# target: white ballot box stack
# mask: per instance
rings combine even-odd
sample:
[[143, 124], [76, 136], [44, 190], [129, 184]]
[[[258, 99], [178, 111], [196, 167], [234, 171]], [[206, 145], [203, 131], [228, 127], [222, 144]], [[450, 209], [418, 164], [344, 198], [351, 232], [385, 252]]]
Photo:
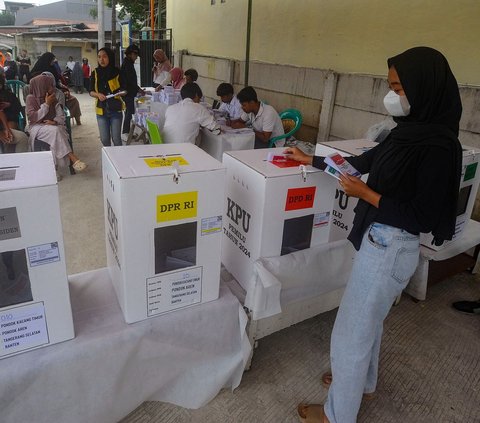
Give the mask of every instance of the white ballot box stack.
[[[332, 221], [329, 241], [331, 242], [346, 239], [351, 230], [354, 216], [354, 209], [357, 205], [358, 199], [353, 197], [349, 197], [337, 182], [336, 187], [334, 204], [332, 214]], [[315, 155], [320, 156], [326, 156], [337, 151], [344, 157], [359, 155], [378, 144], [368, 139], [357, 139], [355, 140], [349, 140], [333, 141], [322, 143], [317, 143], [315, 151]], [[368, 175], [363, 175], [361, 180], [366, 181]]]
[[240, 284], [248, 291], [251, 281], [254, 261], [261, 257], [279, 256], [328, 242], [336, 179], [310, 166], [305, 167], [307, 171], [303, 176], [298, 163], [280, 159], [272, 161], [267, 160], [268, 154], [282, 155], [282, 149], [232, 151], [223, 154], [223, 162], [227, 169], [226, 193], [222, 247], [222, 263]]
[[217, 299], [219, 294], [220, 265], [225, 171], [222, 164], [192, 144], [171, 144], [167, 145], [148, 145], [104, 148], [102, 153], [107, 261], [109, 270], [126, 322], [131, 323], [184, 307]]
[[24, 351], [65, 341], [74, 338], [74, 332], [67, 277], [56, 174], [51, 152], [0, 154], [0, 355], [1, 359]]
[[457, 207], [457, 216], [456, 220], [455, 233], [451, 241], [446, 241], [440, 246], [432, 245], [433, 237], [431, 234], [421, 234], [420, 241], [424, 246], [437, 251], [442, 249], [460, 237], [470, 219], [472, 213], [476, 198], [480, 180], [480, 172], [478, 168], [480, 156], [480, 150], [466, 146], [462, 146], [463, 151], [462, 166], [462, 170]]

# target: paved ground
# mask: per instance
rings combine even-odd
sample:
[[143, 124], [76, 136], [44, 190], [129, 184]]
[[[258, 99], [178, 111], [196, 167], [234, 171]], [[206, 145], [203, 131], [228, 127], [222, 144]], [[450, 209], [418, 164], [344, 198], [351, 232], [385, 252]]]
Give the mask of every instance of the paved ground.
[[[464, 273], [430, 288], [426, 302], [416, 303], [407, 297], [392, 311], [385, 324], [380, 366], [380, 379], [376, 399], [362, 405], [358, 422], [389, 423], [399, 422], [414, 423], [480, 423], [480, 316], [471, 316], [458, 313], [451, 309], [450, 304], [453, 300], [480, 297], [480, 278]], [[336, 311], [333, 310], [262, 339], [255, 353], [252, 369], [245, 373], [241, 386], [233, 392], [225, 390], [206, 406], [198, 410], [188, 410], [168, 404], [147, 401], [123, 419], [121, 423], [188, 423], [259, 423], [296, 422], [295, 405], [302, 401], [324, 401], [327, 392], [321, 385], [320, 376], [329, 366], [328, 354], [329, 338]], [[101, 148], [93, 108], [93, 100], [86, 94], [78, 95], [83, 113], [81, 126], [73, 126], [75, 152], [90, 165], [85, 173], [72, 176], [67, 175], [59, 184], [68, 269], [70, 274], [102, 267], [106, 265], [103, 226], [103, 205], [101, 174]]]

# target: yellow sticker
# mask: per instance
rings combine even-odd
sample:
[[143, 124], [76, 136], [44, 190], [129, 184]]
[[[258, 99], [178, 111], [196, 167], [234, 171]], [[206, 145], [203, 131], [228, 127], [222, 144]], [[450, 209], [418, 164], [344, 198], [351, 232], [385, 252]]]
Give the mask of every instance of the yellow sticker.
[[189, 163], [181, 156], [166, 156], [164, 157], [159, 157], [145, 158], [144, 160], [147, 165], [151, 168], [163, 167], [167, 167], [172, 166], [172, 164], [176, 161], [181, 165], [188, 165]]
[[185, 219], [197, 216], [197, 200], [198, 194], [197, 190], [192, 192], [187, 192], [161, 195], [157, 196], [157, 222]]

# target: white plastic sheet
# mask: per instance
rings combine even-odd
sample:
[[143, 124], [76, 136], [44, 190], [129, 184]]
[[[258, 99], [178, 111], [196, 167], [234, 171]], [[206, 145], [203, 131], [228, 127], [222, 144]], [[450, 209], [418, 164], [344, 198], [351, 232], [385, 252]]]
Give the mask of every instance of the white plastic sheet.
[[124, 321], [106, 269], [75, 275], [69, 279], [76, 336], [74, 340], [0, 360], [0, 419], [2, 423], [19, 422], [116, 422], [146, 400], [155, 400], [173, 403], [188, 408], [198, 408], [209, 402], [224, 387], [235, 388], [240, 382], [251, 348], [245, 332], [247, 318], [238, 301], [225, 286], [221, 286], [220, 296], [218, 300], [177, 311], [128, 326]]
[[[272, 316], [281, 312], [283, 305], [323, 294], [345, 286], [351, 271], [354, 255], [354, 249], [348, 241], [341, 240], [277, 257], [261, 258], [255, 262], [252, 280], [246, 296], [245, 304], [253, 313], [254, 320]], [[332, 304], [333, 309], [339, 304]]]

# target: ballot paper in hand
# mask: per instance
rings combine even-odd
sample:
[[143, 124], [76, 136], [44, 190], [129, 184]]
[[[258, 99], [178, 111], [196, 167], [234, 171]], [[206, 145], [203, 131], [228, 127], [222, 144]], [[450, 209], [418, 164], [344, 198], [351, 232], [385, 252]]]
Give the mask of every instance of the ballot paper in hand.
[[[352, 176], [359, 177], [361, 176], [361, 173], [357, 170], [347, 161], [340, 154], [336, 152], [329, 155], [325, 157], [324, 161], [327, 165], [326, 172], [338, 179], [340, 178], [340, 174], [345, 175], [347, 174]], [[332, 171], [332, 169], [339, 173], [338, 174]]]
[[332, 167], [328, 165], [327, 166], [324, 171], [325, 172], [337, 179], [340, 180], [341, 173], [339, 171]]
[[121, 95], [126, 94], [126, 91], [121, 91], [116, 93], [115, 93], [107, 95], [106, 94], [106, 99], [108, 99]]

